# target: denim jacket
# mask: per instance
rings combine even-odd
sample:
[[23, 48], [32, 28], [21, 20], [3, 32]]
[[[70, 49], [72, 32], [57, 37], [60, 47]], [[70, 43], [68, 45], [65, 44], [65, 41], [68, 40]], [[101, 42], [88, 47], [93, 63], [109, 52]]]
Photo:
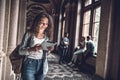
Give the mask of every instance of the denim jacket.
[[[22, 55], [27, 55], [25, 56], [29, 55], [28, 48], [29, 48], [33, 45], [30, 45], [33, 43], [33, 39], [34, 35], [33, 35], [29, 32], [27, 31], [24, 35], [21, 43], [19, 49], [19, 54]], [[47, 54], [46, 56], [47, 52], [48, 51], [43, 50], [43, 63], [44, 61], [43, 66], [43, 74], [46, 75], [48, 71], [48, 67]], [[47, 37], [46, 36], [44, 41], [49, 41], [49, 38]]]
[[[29, 55], [28, 48], [30, 48], [32, 45], [34, 41], [33, 40], [34, 35], [31, 33], [27, 31], [26, 32], [23, 37], [22, 41], [20, 45], [19, 52], [20, 55]], [[45, 41], [48, 41], [49, 40], [48, 37], [45, 37]], [[44, 55], [47, 51], [43, 50]]]

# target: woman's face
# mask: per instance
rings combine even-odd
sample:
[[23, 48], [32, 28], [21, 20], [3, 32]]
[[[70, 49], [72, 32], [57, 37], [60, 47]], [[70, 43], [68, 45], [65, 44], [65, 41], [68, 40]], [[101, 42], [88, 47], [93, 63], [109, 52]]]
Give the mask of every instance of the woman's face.
[[42, 17], [39, 25], [39, 29], [41, 30], [45, 30], [48, 26], [48, 18], [44, 17], [43, 19]]

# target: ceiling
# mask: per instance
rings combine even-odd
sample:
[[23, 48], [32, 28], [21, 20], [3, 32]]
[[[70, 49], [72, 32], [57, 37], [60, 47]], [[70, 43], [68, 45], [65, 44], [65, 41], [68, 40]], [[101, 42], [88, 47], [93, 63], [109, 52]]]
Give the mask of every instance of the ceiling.
[[41, 12], [46, 12], [50, 14], [51, 15], [59, 12], [59, 10], [62, 0], [27, 0], [27, 26], [30, 26], [32, 21], [36, 14], [37, 14]]

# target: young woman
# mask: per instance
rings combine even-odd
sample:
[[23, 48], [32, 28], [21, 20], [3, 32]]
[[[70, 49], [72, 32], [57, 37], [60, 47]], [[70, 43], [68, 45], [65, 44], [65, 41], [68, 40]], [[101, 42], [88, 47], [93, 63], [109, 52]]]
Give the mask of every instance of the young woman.
[[21, 71], [21, 74], [22, 80], [44, 80], [44, 69], [43, 69], [44, 67], [42, 66], [45, 66], [44, 63], [46, 59], [46, 53], [52, 49], [52, 47], [49, 47], [48, 51], [44, 50], [43, 49], [41, 45], [43, 42], [48, 41], [51, 33], [50, 34], [51, 30], [52, 25], [53, 27], [52, 20], [52, 19], [50, 15], [46, 13], [41, 13], [37, 15], [34, 20], [31, 29], [24, 34], [22, 42], [19, 49], [19, 54], [21, 55], [25, 55], [25, 59], [24, 59]]

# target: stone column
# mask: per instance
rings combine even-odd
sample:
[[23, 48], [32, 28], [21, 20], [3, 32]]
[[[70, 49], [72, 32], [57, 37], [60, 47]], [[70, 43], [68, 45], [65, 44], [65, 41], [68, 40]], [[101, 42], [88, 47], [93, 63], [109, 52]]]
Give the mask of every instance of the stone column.
[[57, 32], [58, 30], [57, 42], [58, 46], [60, 44], [61, 36], [62, 31], [61, 33], [62, 29], [61, 31], [62, 27], [62, 10], [63, 4], [63, 0], [62, 1], [60, 9], [59, 20], [58, 27], [59, 25]]
[[[112, 24], [111, 22], [112, 20], [112, 6], [113, 8], [112, 2], [113, 4], [112, 0], [107, 0], [109, 1], [103, 0], [101, 2], [101, 17], [100, 22], [101, 20], [100, 25], [100, 27], [99, 32], [100, 30], [99, 35], [98, 50], [98, 52], [96, 62], [96, 74], [103, 78], [105, 80], [106, 80], [107, 70], [108, 66], [108, 62], [110, 54], [110, 49], [111, 35], [112, 31], [111, 33]], [[107, 2], [107, 6], [106, 4]]]
[[[5, 18], [4, 22], [5, 20], [4, 25], [4, 32], [3, 32], [4, 34], [3, 37], [4, 35], [3, 40], [3, 51], [6, 55], [7, 53], [8, 42], [9, 28], [9, 24], [10, 18], [9, 20], [10, 16], [10, 10], [11, 0], [4, 0], [6, 1], [5, 4], [5, 9], [4, 7], [5, 11]], [[5, 77], [6, 74], [6, 62], [8, 58], [7, 56], [6, 56], [2, 58], [2, 63], [1, 61], [2, 66], [2, 70], [0, 70], [2, 74], [1, 75], [1, 80], [5, 80], [6, 75]]]
[[3, 38], [4, 30], [4, 26], [5, 14], [5, 0], [0, 0], [0, 57], [3, 56], [4, 52], [3, 54]]
[[[71, 6], [70, 2], [68, 2], [65, 7], [65, 13], [66, 17], [65, 18], [65, 27], [64, 31], [67, 32], [68, 32], [68, 30], [70, 26], [69, 22], [70, 24], [70, 10]], [[63, 32], [63, 34], [64, 34], [64, 33]], [[69, 35], [70, 35], [70, 34], [69, 33]]]
[[21, 0], [20, 3], [19, 17], [18, 31], [18, 43], [17, 41], [18, 45], [22, 40], [23, 35], [26, 29], [26, 16], [27, 4], [27, 0]]
[[77, 12], [76, 25], [75, 38], [75, 48], [79, 43], [79, 37], [80, 25], [80, 16], [81, 4], [80, 0], [78, 0]]
[[[11, 0], [10, 16], [9, 32], [8, 43], [8, 47], [7, 52], [8, 56], [12, 50], [16, 47], [17, 35], [18, 20], [19, 8], [19, 0]], [[14, 74], [11, 70], [11, 66], [10, 68], [11, 65], [9, 60], [9, 56], [8, 59], [6, 63], [6, 74], [5, 78], [7, 78], [4, 80], [14, 80]]]
[[10, 22], [9, 26], [10, 24], [9, 30], [9, 34], [8, 47], [8, 52], [12, 52], [10, 51], [13, 50], [14, 47], [15, 49], [16, 45], [16, 40], [17, 42], [16, 38], [17, 40], [17, 35], [18, 21], [19, 7], [19, 0], [11, 0], [11, 5], [10, 18]]
[[5, 0], [0, 0], [0, 80], [1, 80], [2, 72], [2, 66], [3, 58], [1, 57], [3, 57], [5, 53], [3, 51], [3, 40], [4, 28], [5, 14]]

